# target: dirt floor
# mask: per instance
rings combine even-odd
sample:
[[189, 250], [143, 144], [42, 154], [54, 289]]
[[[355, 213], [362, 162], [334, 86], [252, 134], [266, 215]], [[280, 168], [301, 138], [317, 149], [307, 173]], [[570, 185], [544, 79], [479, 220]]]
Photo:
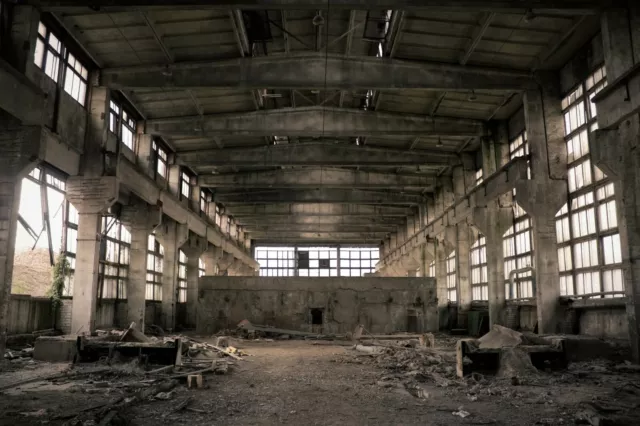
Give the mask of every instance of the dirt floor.
[[[87, 425], [108, 424], [148, 425], [152, 424], [227, 425], [466, 425], [527, 425], [594, 424], [640, 425], [640, 371], [631, 365], [601, 361], [571, 365], [568, 370], [554, 373], [543, 372], [533, 377], [496, 379], [477, 375], [463, 379], [455, 378], [455, 363], [451, 362], [455, 339], [437, 339], [438, 352], [415, 359], [413, 349], [402, 350], [384, 356], [363, 354], [346, 347], [323, 342], [317, 345], [309, 341], [231, 341], [252, 356], [236, 363], [226, 375], [205, 375], [205, 389], [189, 390], [181, 380], [173, 390], [129, 403], [128, 396], [148, 388], [153, 379], [140, 374], [125, 364], [104, 372], [75, 379], [63, 378], [56, 381], [38, 381], [17, 387], [10, 384], [31, 378], [40, 379], [66, 370], [68, 365], [33, 362], [5, 363], [0, 376], [0, 425], [73, 424]], [[76, 366], [73, 371], [104, 370], [105, 366]], [[120, 401], [120, 409], [107, 404], [112, 401]]]

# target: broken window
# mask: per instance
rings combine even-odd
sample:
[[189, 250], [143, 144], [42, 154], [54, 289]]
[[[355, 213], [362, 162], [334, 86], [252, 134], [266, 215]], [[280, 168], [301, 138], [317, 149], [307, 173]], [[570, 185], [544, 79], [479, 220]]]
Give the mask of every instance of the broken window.
[[21, 190], [18, 211], [18, 222], [16, 231], [15, 250], [12, 284], [12, 293], [19, 294], [29, 294], [35, 296], [45, 296], [51, 284], [51, 268], [63, 248], [63, 237], [65, 226], [65, 183], [62, 176], [58, 175], [55, 171], [42, 167], [36, 167], [21, 181]]
[[[514, 278], [515, 288], [511, 289], [509, 277], [512, 271], [518, 269], [531, 268], [533, 264], [533, 247], [531, 219], [527, 212], [522, 209], [517, 202], [517, 195], [514, 188], [513, 193], [513, 209], [514, 217], [513, 224], [505, 233], [503, 237], [504, 270], [505, 276], [505, 289], [507, 299], [514, 298], [529, 298], [534, 297], [532, 271], [518, 272]], [[529, 147], [526, 130], [509, 143], [510, 160], [519, 157], [525, 157], [529, 155]], [[531, 179], [530, 165], [527, 172]]]
[[449, 302], [457, 302], [457, 286], [456, 263], [456, 252], [454, 251], [446, 258], [446, 274], [447, 296]]
[[340, 247], [340, 276], [362, 277], [366, 273], [370, 273], [375, 272], [375, 267], [379, 259], [379, 248], [344, 248]]
[[[36, 47], [34, 55], [34, 61], [35, 65], [42, 69], [51, 79], [58, 83], [61, 70], [63, 72], [64, 90], [74, 99], [84, 106], [86, 102], [88, 75], [88, 70], [80, 61], [76, 56], [72, 54], [52, 32], [40, 21], [36, 43]], [[61, 59], [65, 57], [65, 66], [61, 68]]]
[[199, 268], [199, 275], [197, 276], [201, 277], [205, 275], [206, 273], [205, 266], [205, 262], [201, 259], [203, 258], [199, 258], [198, 266]]
[[[338, 249], [334, 247], [311, 247], [306, 249], [308, 256], [308, 264], [305, 265], [299, 261], [298, 268], [298, 276], [323, 277], [338, 276]], [[299, 251], [299, 255], [305, 252]]]
[[484, 236], [480, 236], [476, 242], [471, 246], [470, 253], [470, 263], [472, 299], [474, 301], [488, 301], [488, 281], [487, 268], [486, 245], [486, 239]]
[[34, 59], [35, 65], [44, 70], [45, 74], [47, 75], [56, 82], [58, 82], [60, 67], [60, 60], [63, 50], [62, 42], [40, 21], [39, 26]]
[[146, 289], [145, 296], [146, 300], [161, 301], [162, 299], [162, 282], [163, 266], [164, 250], [161, 244], [157, 240], [153, 234], [148, 236], [147, 259]]
[[[260, 264], [260, 276], [295, 276], [295, 256], [296, 252], [294, 247], [256, 247], [255, 252], [256, 261]], [[305, 252], [298, 252], [299, 255]], [[300, 262], [300, 257], [298, 259]]]
[[180, 173], [180, 198], [189, 200], [191, 196], [191, 192], [190, 175], [183, 170]]
[[199, 208], [200, 206], [200, 212], [206, 214], [208, 210], [208, 203], [209, 199], [208, 192], [205, 190], [200, 189], [200, 203]]
[[88, 75], [88, 71], [74, 55], [67, 51], [66, 53], [67, 57], [66, 62], [64, 90], [73, 98], [83, 106], [85, 105], [87, 88]]
[[475, 184], [476, 186], [480, 185], [483, 181], [483, 171], [481, 168], [477, 170], [475, 174]]
[[156, 176], [160, 176], [163, 178], [167, 179], [167, 150], [161, 145], [159, 141], [152, 141], [152, 147], [154, 164], [154, 168]]
[[98, 285], [98, 293], [102, 299], [126, 299], [127, 295], [126, 291], [130, 259], [131, 240], [131, 236], [129, 232], [120, 221], [113, 217], [107, 216], [102, 217], [102, 224], [101, 228], [102, 232], [102, 249], [100, 253], [100, 261]]
[[136, 122], [132, 115], [123, 108], [117, 101], [112, 99], [109, 105], [109, 130], [117, 136], [119, 141], [132, 151], [135, 151], [135, 141], [134, 137], [136, 130]]
[[618, 231], [617, 214], [614, 185], [604, 173], [591, 163], [589, 148], [589, 134], [597, 128], [596, 106], [591, 99], [607, 85], [605, 67], [600, 67], [562, 100], [567, 152], [569, 201], [556, 215], [556, 227], [561, 295], [591, 295], [595, 297], [624, 297], [624, 288], [620, 239]]
[[178, 270], [178, 303], [186, 303], [187, 299], [187, 257], [183, 251], [179, 249]]

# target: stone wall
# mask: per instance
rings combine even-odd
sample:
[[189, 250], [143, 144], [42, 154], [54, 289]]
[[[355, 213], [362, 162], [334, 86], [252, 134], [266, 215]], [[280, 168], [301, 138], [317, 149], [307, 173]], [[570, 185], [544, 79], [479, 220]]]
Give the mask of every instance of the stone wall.
[[342, 333], [353, 330], [356, 325], [363, 324], [367, 330], [373, 333], [388, 333], [404, 331], [422, 332], [427, 331], [437, 331], [438, 323], [435, 279], [418, 277], [404, 278], [385, 278], [381, 277], [351, 278], [245, 277], [205, 276], [200, 278], [198, 303], [197, 328], [198, 333], [213, 333], [226, 328], [234, 328], [244, 318], [256, 324], [306, 331], [312, 331], [312, 313], [322, 312], [322, 325], [313, 326], [313, 330], [320, 328], [322, 333]]

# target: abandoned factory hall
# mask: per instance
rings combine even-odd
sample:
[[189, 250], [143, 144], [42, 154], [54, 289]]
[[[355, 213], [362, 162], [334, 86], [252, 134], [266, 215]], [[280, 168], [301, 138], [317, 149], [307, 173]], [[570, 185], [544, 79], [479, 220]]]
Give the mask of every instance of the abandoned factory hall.
[[616, 425], [640, 426], [640, 1], [629, 0], [0, 0], [0, 425], [103, 426], [165, 424], [204, 425]]

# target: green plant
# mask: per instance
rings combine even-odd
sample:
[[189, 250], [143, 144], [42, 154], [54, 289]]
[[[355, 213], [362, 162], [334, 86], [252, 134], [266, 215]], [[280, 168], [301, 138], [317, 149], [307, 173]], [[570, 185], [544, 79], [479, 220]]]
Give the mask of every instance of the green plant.
[[70, 265], [65, 254], [61, 253], [58, 257], [53, 269], [53, 278], [51, 286], [47, 293], [51, 300], [54, 312], [57, 312], [62, 303], [62, 299], [65, 282], [65, 278], [69, 275]]

